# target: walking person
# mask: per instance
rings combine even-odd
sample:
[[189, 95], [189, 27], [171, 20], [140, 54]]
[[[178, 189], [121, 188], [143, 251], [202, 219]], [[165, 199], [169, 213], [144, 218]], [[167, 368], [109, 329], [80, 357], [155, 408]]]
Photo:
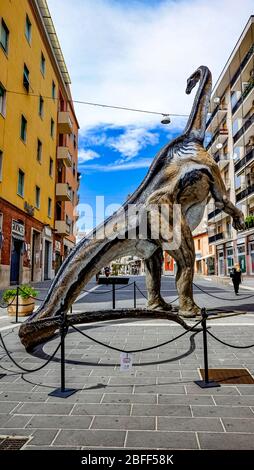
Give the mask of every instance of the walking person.
[[238, 263], [234, 266], [233, 270], [230, 275], [231, 276], [234, 287], [235, 294], [238, 295], [239, 287], [239, 286], [242, 281], [242, 274], [239, 263]]

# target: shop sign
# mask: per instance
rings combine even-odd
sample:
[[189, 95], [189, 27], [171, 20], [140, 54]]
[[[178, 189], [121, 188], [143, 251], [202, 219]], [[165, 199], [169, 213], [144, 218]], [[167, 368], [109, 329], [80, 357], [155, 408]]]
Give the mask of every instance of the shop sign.
[[25, 232], [25, 228], [24, 224], [20, 223], [15, 220], [13, 220], [12, 223], [12, 234], [14, 235], [18, 235], [20, 237], [24, 238]]
[[57, 241], [55, 241], [55, 250], [61, 252], [61, 242]]
[[52, 231], [50, 227], [46, 226], [44, 228], [45, 237], [46, 236], [51, 238], [52, 236]]

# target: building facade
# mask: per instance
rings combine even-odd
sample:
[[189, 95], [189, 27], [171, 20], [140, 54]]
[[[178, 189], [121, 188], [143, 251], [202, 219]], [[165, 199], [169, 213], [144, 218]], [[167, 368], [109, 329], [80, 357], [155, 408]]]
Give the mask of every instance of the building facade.
[[215, 273], [220, 276], [228, 276], [234, 264], [239, 262], [244, 275], [254, 275], [254, 142], [254, 16], [251, 16], [222, 73], [214, 88], [211, 99], [211, 114], [207, 123], [207, 131], [210, 136], [206, 148], [219, 165], [229, 198], [238, 207], [244, 212], [246, 224], [246, 230], [237, 233], [232, 227], [232, 220], [227, 214], [215, 207], [213, 203], [208, 206], [208, 238], [209, 246], [213, 246], [215, 251]]
[[[20, 0], [16, 2], [1, 0], [0, 7], [0, 287], [16, 284], [52, 279], [63, 259], [75, 242], [74, 230], [78, 183], [77, 163], [78, 126], [70, 94], [70, 80], [50, 14], [45, 0]], [[65, 231], [59, 230], [59, 223], [68, 223], [69, 228]], [[58, 209], [58, 201], [63, 201], [61, 214]], [[59, 180], [59, 171], [63, 172], [61, 182]], [[61, 96], [65, 103], [62, 111]], [[64, 248], [67, 244], [68, 250]]]

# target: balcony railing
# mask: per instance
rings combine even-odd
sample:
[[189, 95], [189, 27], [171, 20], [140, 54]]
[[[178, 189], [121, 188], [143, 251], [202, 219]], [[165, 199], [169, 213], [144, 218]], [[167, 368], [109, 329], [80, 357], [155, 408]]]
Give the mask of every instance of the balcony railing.
[[253, 88], [254, 86], [254, 80], [252, 79], [248, 84], [238, 100], [232, 109], [233, 116], [238, 109], [245, 99], [249, 94]]
[[234, 166], [235, 168], [235, 172], [239, 171], [239, 170], [245, 166], [253, 159], [254, 159], [254, 149], [251, 149], [240, 161], [236, 162]]
[[72, 197], [72, 193], [71, 189], [68, 185], [67, 183], [57, 183], [56, 186], [56, 199], [63, 201], [71, 201]]
[[69, 228], [65, 221], [63, 220], [56, 220], [55, 223], [55, 229], [57, 234], [66, 235], [70, 234], [69, 233]]
[[227, 106], [220, 103], [221, 104], [218, 104], [212, 113], [206, 124], [206, 128], [208, 128], [213, 119], [217, 112], [221, 110], [222, 111], [227, 111]]
[[217, 241], [222, 240], [224, 238], [223, 233], [220, 233], [216, 234], [212, 236], [208, 237], [208, 243], [213, 243]]
[[254, 122], [254, 114], [249, 118], [247, 119], [243, 125], [233, 137], [233, 143], [234, 141], [234, 145], [240, 138]]
[[213, 144], [217, 138], [218, 137], [221, 135], [226, 135], [227, 137], [228, 133], [228, 129], [224, 128], [219, 128], [221, 129], [217, 130], [215, 134], [214, 134], [209, 142], [206, 147], [206, 150], [210, 150], [209, 149]]
[[216, 209], [209, 213], [208, 214], [208, 220], [210, 220], [216, 216], [220, 213], [221, 213], [221, 209], [217, 208]]
[[236, 195], [236, 203], [253, 193], [254, 193], [254, 184], [253, 184], [249, 186], [237, 194]]
[[254, 50], [254, 44], [252, 44], [252, 45], [242, 61], [239, 67], [233, 76], [230, 83], [232, 87], [241, 73], [243, 69], [247, 63], [252, 54], [253, 54]]
[[70, 113], [67, 111], [60, 111], [58, 114], [58, 130], [60, 134], [71, 134], [73, 130], [73, 127], [72, 122], [70, 118]]
[[60, 146], [58, 146], [57, 151], [57, 160], [64, 163], [66, 166], [71, 167], [72, 165], [72, 158], [69, 152], [68, 147]]

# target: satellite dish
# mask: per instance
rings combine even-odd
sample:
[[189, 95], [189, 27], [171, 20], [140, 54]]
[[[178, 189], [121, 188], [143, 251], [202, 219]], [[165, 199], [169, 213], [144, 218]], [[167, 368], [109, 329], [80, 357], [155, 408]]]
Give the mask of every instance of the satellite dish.
[[213, 103], [219, 104], [220, 102], [220, 98], [218, 97], [214, 97], [213, 101], [215, 102]]
[[222, 148], [223, 147], [222, 143], [218, 143], [216, 146], [216, 147], [218, 150]]

